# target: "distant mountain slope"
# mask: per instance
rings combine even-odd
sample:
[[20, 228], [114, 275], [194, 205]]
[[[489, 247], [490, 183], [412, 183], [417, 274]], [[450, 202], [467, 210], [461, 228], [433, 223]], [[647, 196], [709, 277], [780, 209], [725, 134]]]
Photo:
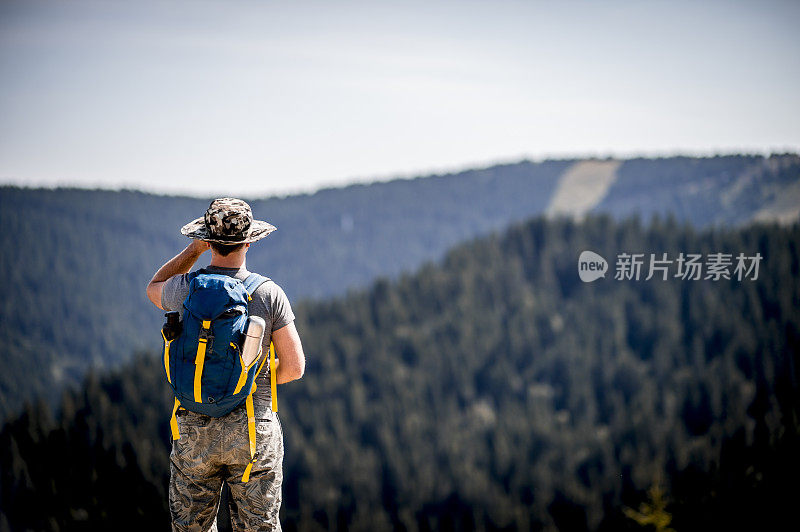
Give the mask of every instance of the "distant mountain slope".
[[255, 246], [251, 251], [253, 264], [273, 273], [292, 296], [317, 298], [344, 293], [347, 288], [363, 286], [378, 276], [394, 276], [403, 271], [411, 271], [425, 261], [439, 258], [447, 249], [465, 240], [497, 230], [542, 212], [549, 202], [560, 176], [572, 165], [573, 161], [549, 161], [537, 164], [525, 162], [445, 175], [323, 190], [311, 195], [252, 201], [253, 210], [274, 223], [279, 228], [264, 245]]
[[[255, 214], [274, 223], [279, 229], [252, 249], [247, 261], [251, 269], [264, 272], [282, 285], [292, 299], [341, 295], [349, 288], [363, 286], [379, 276], [393, 277], [437, 258], [455, 244], [497, 230], [540, 213], [582, 215], [592, 212], [609, 212], [620, 218], [636, 212], [646, 216], [658, 212], [675, 212], [679, 219], [701, 226], [711, 223], [743, 223], [754, 218], [792, 220], [792, 206], [781, 204], [800, 183], [800, 158], [796, 155], [770, 157], [738, 156], [617, 161], [567, 161], [523, 162], [445, 175], [323, 190], [311, 195], [251, 200]], [[0, 345], [6, 346], [0, 378], [0, 418], [33, 394], [58, 394], [59, 384], [77, 382], [88, 366], [103, 367], [157, 343], [160, 314], [145, 300], [144, 287], [153, 272], [187, 242], [178, 232], [181, 225], [203, 213], [209, 200], [149, 195], [132, 191], [36, 190], [2, 187], [0, 193], [0, 267], [5, 274], [0, 285]], [[33, 376], [22, 382], [20, 375]]]
[[748, 156], [704, 158], [679, 157], [660, 159], [636, 159], [625, 161], [618, 169], [616, 179], [608, 189], [604, 198], [593, 208], [592, 212], [607, 212], [620, 219], [638, 212], [647, 218], [654, 213], [671, 213], [679, 219], [689, 221], [699, 227], [710, 225], [738, 225], [752, 221], [779, 221], [786, 223], [797, 220], [798, 208], [793, 211], [796, 216], [787, 215], [787, 209], [777, 200], [788, 193], [798, 200], [797, 187], [800, 182], [800, 158], [795, 154], [767, 158]]

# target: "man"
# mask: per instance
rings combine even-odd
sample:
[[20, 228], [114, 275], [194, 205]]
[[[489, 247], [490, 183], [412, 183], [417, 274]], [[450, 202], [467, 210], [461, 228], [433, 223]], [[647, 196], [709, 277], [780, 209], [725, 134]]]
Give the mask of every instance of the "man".
[[[216, 418], [181, 409], [176, 415], [180, 438], [174, 441], [170, 457], [169, 502], [173, 531], [205, 532], [216, 528], [215, 518], [224, 480], [231, 490], [229, 503], [231, 522], [234, 530], [280, 530], [279, 513], [281, 498], [283, 443], [279, 419], [272, 409], [268, 367], [256, 379], [257, 388], [253, 396], [256, 425], [257, 460], [252, 467], [247, 484], [242, 482], [243, 472], [251, 460], [250, 456], [246, 413], [244, 404], [222, 417]], [[250, 206], [244, 201], [231, 198], [213, 200], [204, 216], [185, 225], [180, 232], [193, 239], [186, 248], [157, 271], [147, 287], [148, 298], [160, 309], [180, 311], [189, 289], [186, 275], [201, 255], [210, 248], [211, 260], [205, 272], [227, 275], [244, 281], [248, 275], [245, 258], [251, 244], [275, 230], [274, 226], [253, 218]], [[261, 349], [268, 354], [271, 341], [275, 346], [277, 383], [282, 384], [302, 377], [305, 367], [305, 358], [289, 301], [281, 288], [270, 280], [260, 285], [252, 295], [249, 312], [264, 319], [267, 323]]]

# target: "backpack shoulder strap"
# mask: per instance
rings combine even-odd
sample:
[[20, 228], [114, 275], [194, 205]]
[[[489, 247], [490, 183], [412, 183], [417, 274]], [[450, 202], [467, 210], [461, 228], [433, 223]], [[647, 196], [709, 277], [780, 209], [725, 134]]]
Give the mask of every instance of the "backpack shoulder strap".
[[199, 269], [191, 272], [189, 272], [186, 276], [187, 283], [189, 283], [193, 280], [198, 276], [202, 274], [206, 274], [207, 272], [202, 268]]
[[244, 286], [250, 299], [252, 298], [252, 294], [257, 290], [260, 285], [270, 280], [269, 278], [260, 275], [256, 273], [251, 273], [243, 282]]

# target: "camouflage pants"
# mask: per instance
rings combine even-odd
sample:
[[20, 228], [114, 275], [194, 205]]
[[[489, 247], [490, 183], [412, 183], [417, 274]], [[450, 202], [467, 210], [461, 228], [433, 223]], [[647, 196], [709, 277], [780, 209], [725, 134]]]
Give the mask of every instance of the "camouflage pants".
[[181, 410], [176, 417], [181, 439], [173, 441], [170, 462], [169, 502], [173, 531], [186, 532], [199, 532], [216, 531], [216, 517], [223, 480], [229, 485], [231, 495], [229, 500], [231, 523], [234, 531], [280, 531], [279, 512], [281, 501], [283, 446], [283, 434], [277, 414], [268, 410], [260, 418], [260, 413], [256, 413], [256, 438], [257, 458], [247, 483], [242, 483], [242, 476], [250, 459], [246, 412], [243, 405], [224, 417], [216, 418]]

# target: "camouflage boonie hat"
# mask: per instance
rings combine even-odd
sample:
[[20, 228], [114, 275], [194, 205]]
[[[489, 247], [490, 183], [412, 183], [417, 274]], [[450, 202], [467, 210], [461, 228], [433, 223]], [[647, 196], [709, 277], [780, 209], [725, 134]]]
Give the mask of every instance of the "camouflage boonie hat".
[[226, 244], [237, 244], [254, 242], [265, 237], [277, 228], [264, 221], [254, 220], [250, 206], [242, 200], [233, 198], [221, 198], [213, 200], [204, 216], [184, 225], [180, 233], [190, 238], [211, 242]]

